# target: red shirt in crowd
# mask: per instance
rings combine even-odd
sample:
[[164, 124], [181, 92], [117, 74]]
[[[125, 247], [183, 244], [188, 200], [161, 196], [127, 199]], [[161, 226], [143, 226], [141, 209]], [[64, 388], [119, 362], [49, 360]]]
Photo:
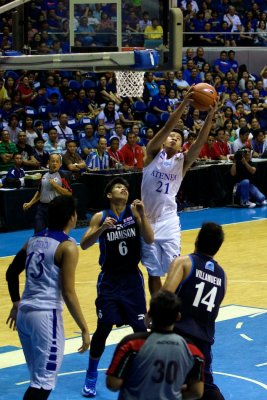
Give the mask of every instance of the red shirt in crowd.
[[121, 148], [120, 152], [122, 155], [127, 166], [132, 166], [138, 168], [143, 168], [143, 163], [144, 153], [142, 147], [136, 144], [132, 147], [127, 143]]

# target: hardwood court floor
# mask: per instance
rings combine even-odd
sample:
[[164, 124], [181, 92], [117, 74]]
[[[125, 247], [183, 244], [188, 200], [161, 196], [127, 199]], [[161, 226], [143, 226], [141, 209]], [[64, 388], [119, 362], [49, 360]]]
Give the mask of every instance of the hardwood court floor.
[[[225, 242], [216, 256], [216, 260], [224, 267], [228, 278], [228, 287], [226, 296], [222, 305], [236, 304], [244, 306], [263, 308], [267, 308], [266, 300], [267, 278], [267, 270], [266, 266], [267, 254], [266, 238], [267, 234], [267, 219], [260, 219], [245, 222], [230, 224], [224, 226], [225, 236]], [[98, 245], [95, 245], [86, 251], [80, 250], [80, 256], [76, 276], [76, 288], [79, 299], [91, 333], [94, 332], [96, 325], [96, 317], [94, 303], [96, 295], [96, 282], [99, 271], [98, 260]], [[0, 346], [20, 346], [17, 333], [9, 330], [5, 323], [11, 307], [11, 303], [8, 294], [5, 278], [6, 267], [11, 261], [12, 257], [4, 257], [0, 259], [0, 281], [2, 310], [0, 320]], [[182, 254], [187, 254], [193, 250], [193, 244], [197, 233], [197, 229], [182, 231]], [[78, 328], [69, 316], [69, 314], [65, 309], [64, 314], [66, 339], [77, 336]], [[22, 273], [20, 289], [23, 290], [24, 278]], [[145, 269], [141, 267], [145, 277], [145, 282], [147, 282], [147, 277]], [[212, 220], [216, 221], [216, 216]], [[147, 298], [149, 299], [148, 291]]]

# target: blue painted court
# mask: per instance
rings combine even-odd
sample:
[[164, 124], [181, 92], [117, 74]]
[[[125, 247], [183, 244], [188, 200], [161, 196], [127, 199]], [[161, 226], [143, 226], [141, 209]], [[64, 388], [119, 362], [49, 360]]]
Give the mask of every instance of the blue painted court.
[[[214, 357], [214, 374], [216, 382], [222, 390], [226, 400], [265, 400], [267, 395], [267, 338], [265, 326], [267, 325], [267, 308], [245, 307], [237, 304], [225, 306], [221, 308], [216, 327], [216, 341], [213, 349]], [[82, 355], [75, 353], [81, 341], [77, 333], [77, 338], [66, 340], [66, 353], [58, 379], [57, 387], [50, 397], [53, 400], [73, 400], [82, 399], [81, 390], [84, 379], [84, 375], [88, 360], [88, 354]], [[28, 372], [20, 348], [9, 347], [7, 342], [5, 347], [0, 347], [0, 367], [1, 371], [0, 380], [1, 387], [0, 400], [6, 400], [13, 399], [17, 400], [21, 399], [28, 385]], [[242, 223], [259, 219], [265, 219], [267, 215], [267, 207], [251, 209], [219, 208], [181, 213], [181, 222], [183, 231], [198, 228], [205, 221], [215, 221], [221, 224], [239, 224], [242, 230]], [[97, 400], [111, 400], [117, 398], [117, 394], [110, 392], [105, 388], [105, 371], [109, 364], [116, 344], [121, 337], [130, 332], [128, 328], [114, 330], [99, 365], [99, 377], [97, 387]], [[0, 234], [1, 257], [14, 254], [31, 234], [31, 230]], [[84, 232], [85, 228], [75, 230], [73, 235], [78, 242]]]

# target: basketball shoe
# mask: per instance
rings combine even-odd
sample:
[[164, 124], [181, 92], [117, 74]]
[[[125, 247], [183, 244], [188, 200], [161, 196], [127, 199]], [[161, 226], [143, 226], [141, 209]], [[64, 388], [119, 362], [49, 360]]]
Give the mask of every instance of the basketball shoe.
[[86, 377], [84, 386], [82, 390], [82, 394], [84, 397], [91, 398], [96, 396], [96, 385], [97, 377], [93, 378], [88, 378]]

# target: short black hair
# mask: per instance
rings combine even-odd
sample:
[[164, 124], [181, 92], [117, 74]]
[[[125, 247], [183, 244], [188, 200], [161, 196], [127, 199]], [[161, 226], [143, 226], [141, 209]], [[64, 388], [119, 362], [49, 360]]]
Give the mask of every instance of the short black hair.
[[36, 145], [36, 143], [41, 141], [42, 142], [44, 143], [46, 141], [44, 139], [38, 136], [39, 137], [34, 138], [34, 145]]
[[48, 212], [48, 230], [63, 230], [67, 225], [71, 217], [75, 214], [76, 208], [76, 200], [71, 196], [66, 196], [60, 195], [55, 198], [49, 203]]
[[204, 222], [197, 236], [195, 243], [196, 251], [207, 255], [211, 255], [211, 256], [215, 255], [221, 246], [224, 240], [224, 234], [223, 230], [221, 226], [213, 222]]
[[151, 299], [150, 304], [149, 314], [152, 320], [152, 325], [154, 329], [158, 329], [167, 327], [175, 323], [176, 320], [181, 309], [181, 301], [176, 294], [166, 290], [161, 289], [161, 290], [154, 294]]
[[106, 199], [108, 193], [112, 193], [111, 192], [113, 188], [116, 184], [120, 184], [124, 185], [127, 189], [129, 192], [129, 183], [124, 179], [120, 177], [117, 177], [113, 179], [106, 185], [104, 192], [105, 196]]
[[243, 127], [241, 128], [240, 128], [239, 132], [239, 136], [242, 135], [242, 136], [250, 132], [250, 131], [248, 127]]

